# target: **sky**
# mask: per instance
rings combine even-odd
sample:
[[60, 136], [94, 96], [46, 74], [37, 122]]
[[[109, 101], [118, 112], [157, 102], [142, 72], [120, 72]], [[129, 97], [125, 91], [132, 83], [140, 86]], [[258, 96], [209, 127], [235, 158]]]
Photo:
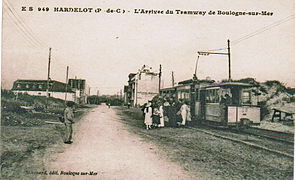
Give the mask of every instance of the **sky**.
[[[253, 76], [257, 81], [276, 80], [281, 81], [290, 87], [295, 87], [295, 61], [293, 53], [295, 48], [295, 2], [291, 0], [263, 0], [259, 1], [253, 0], [242, 1], [226, 0], [185, 0], [181, 1], [171, 0], [158, 1], [124, 0], [120, 1], [110, 0], [85, 0], [81, 1], [63, 0], [42, 0], [17, 0], [11, 1], [3, 0], [2, 41], [1, 82], [2, 88], [10, 89], [15, 79], [47, 79], [47, 69], [49, 54], [49, 47], [52, 47], [51, 58], [51, 79], [65, 82], [66, 76], [66, 66], [69, 66], [69, 77], [86, 79], [87, 84], [91, 87], [92, 93], [114, 94], [120, 91], [127, 82], [129, 73], [136, 72], [144, 65], [150, 66], [157, 72], [161, 63], [162, 70], [163, 87], [171, 87], [171, 74], [173, 70], [176, 82], [192, 78], [198, 56], [197, 51], [227, 48], [227, 39], [231, 40], [232, 79], [239, 79]], [[223, 55], [199, 56], [197, 75], [199, 79], [210, 78], [218, 81], [228, 78], [228, 57]], [[238, 16], [228, 15], [208, 15], [209, 10], [218, 11], [272, 12], [273, 16], [251, 15]], [[54, 12], [54, 7], [83, 8], [103, 9], [99, 13], [59, 12]], [[135, 14], [133, 9], [160, 10], [173, 10], [174, 14]], [[205, 15], [195, 15], [175, 14], [177, 10], [207, 11]], [[106, 13], [108, 8], [125, 10], [125, 13]], [[50, 11], [38, 11], [38, 7], [48, 7]], [[29, 7], [33, 7], [33, 11], [28, 11]], [[22, 11], [22, 7], [26, 7], [26, 11]]]

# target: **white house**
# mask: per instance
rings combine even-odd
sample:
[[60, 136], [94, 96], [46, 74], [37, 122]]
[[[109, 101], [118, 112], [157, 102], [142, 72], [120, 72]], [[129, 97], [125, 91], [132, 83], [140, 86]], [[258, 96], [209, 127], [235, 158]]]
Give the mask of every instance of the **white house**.
[[124, 89], [125, 99], [125, 103], [129, 103], [134, 106], [141, 105], [142, 105], [150, 100], [154, 97], [159, 93], [159, 73], [157, 73], [153, 72], [151, 67], [145, 65], [140, 69], [139, 69], [137, 73], [130, 73], [129, 76], [128, 86], [125, 86]]
[[[18, 93], [26, 93], [30, 95], [37, 96], [47, 96], [47, 80], [16, 80], [13, 85], [12, 90], [13, 92]], [[49, 96], [52, 97], [64, 100], [71, 101], [75, 101], [75, 95], [74, 91], [72, 91], [71, 87], [65, 83], [57, 81], [51, 80], [50, 79], [49, 86]]]

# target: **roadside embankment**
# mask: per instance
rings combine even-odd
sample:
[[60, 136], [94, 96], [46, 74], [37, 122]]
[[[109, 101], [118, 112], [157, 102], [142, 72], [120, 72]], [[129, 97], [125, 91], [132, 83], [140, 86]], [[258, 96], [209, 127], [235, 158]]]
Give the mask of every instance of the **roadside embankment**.
[[[41, 173], [44, 169], [43, 155], [45, 155], [46, 149], [54, 145], [60, 146], [62, 148], [64, 132], [64, 125], [57, 119], [62, 115], [64, 107], [64, 101], [58, 99], [50, 98], [46, 101], [46, 97], [42, 97], [30, 96], [25, 94], [15, 95], [10, 91], [2, 91], [1, 95], [1, 173], [2, 179], [29, 179], [34, 177], [36, 172]], [[76, 108], [76, 121], [84, 115], [84, 114], [91, 109], [85, 106]], [[45, 123], [46, 121], [54, 122], [52, 124]]]

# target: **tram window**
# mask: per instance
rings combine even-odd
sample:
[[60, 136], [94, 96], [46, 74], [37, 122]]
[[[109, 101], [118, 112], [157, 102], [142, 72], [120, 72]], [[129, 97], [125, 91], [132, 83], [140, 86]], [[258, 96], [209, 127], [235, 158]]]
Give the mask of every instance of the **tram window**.
[[246, 91], [247, 92], [243, 92], [242, 97], [242, 103], [245, 104], [251, 104], [251, 101], [250, 92]]
[[190, 98], [190, 94], [187, 92], [183, 94], [186, 96], [183, 98], [188, 100]]
[[195, 92], [195, 100], [198, 101], [199, 101], [199, 91], [197, 89]]
[[206, 102], [209, 103], [219, 103], [219, 101], [220, 97], [219, 99], [218, 89], [214, 89], [210, 90], [207, 90], [206, 93]]

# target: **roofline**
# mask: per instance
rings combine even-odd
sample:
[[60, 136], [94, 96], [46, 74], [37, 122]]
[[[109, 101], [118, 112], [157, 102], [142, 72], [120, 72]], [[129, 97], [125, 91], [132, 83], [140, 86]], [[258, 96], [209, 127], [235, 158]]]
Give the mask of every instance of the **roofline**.
[[[13, 82], [22, 81], [34, 81], [32, 82], [37, 81], [42, 81], [47, 82], [48, 80], [40, 80], [26, 79], [18, 79]], [[53, 80], [49, 80], [51, 82], [58, 82], [66, 84], [68, 84], [60, 81], [54, 80]]]
[[[36, 92], [37, 91], [46, 92], [46, 90], [35, 90], [21, 89], [10, 89], [13, 91], [31, 91]], [[76, 93], [73, 91], [68, 91], [70, 90], [66, 91], [62, 91], [52, 90], [47, 91], [50, 92], [54, 92], [69, 93]]]
[[221, 82], [223, 83], [218, 83], [210, 85], [209, 85], [203, 88], [216, 87], [238, 87], [236, 86], [243, 87], [257, 87], [257, 85], [252, 84], [248, 83], [234, 82]]

